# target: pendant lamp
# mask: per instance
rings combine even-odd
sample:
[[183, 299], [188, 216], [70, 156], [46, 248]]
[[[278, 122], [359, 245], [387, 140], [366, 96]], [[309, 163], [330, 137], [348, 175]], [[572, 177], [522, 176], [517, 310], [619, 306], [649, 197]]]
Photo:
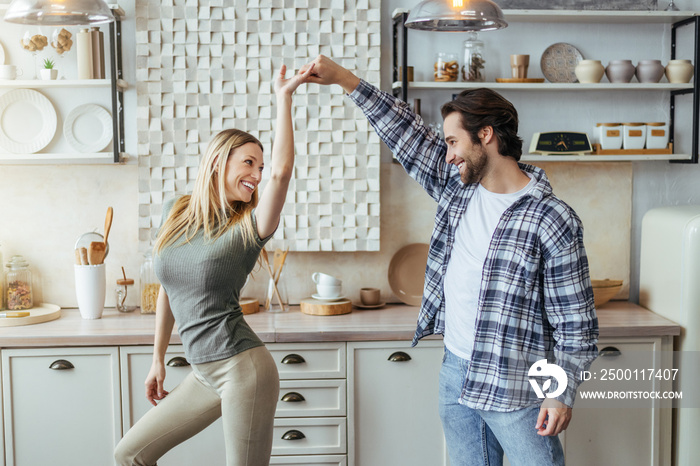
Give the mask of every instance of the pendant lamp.
[[407, 28], [432, 31], [484, 31], [500, 29], [507, 27], [507, 23], [499, 6], [491, 0], [424, 0], [411, 10], [405, 24]]
[[13, 0], [5, 13], [4, 20], [8, 22], [24, 24], [54, 26], [83, 25], [99, 24], [114, 21], [114, 17], [111, 10], [104, 0]]

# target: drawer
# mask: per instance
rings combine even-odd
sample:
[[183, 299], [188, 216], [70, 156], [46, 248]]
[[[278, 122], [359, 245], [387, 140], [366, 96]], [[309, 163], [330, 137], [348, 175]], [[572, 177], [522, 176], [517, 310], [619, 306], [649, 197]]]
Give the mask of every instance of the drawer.
[[347, 460], [346, 456], [336, 455], [329, 456], [323, 455], [325, 456], [285, 456], [271, 457], [270, 465], [283, 466], [313, 465], [316, 466], [347, 466]]
[[[658, 390], [658, 379], [647, 377], [649, 369], [654, 370], [659, 368], [657, 349], [654, 342], [647, 341], [607, 339], [602, 339], [598, 343], [599, 356], [590, 367], [591, 379], [583, 383], [580, 387], [586, 390], [612, 390], [649, 391]], [[644, 373], [644, 377], [633, 377], [629, 374], [634, 374], [635, 368], [638, 374]], [[617, 380], [611, 380], [611, 376], [616, 376]], [[626, 372], [629, 377], [624, 378]], [[619, 376], [623, 376], [621, 381]]]
[[276, 418], [274, 423], [272, 455], [301, 455], [324, 454], [346, 454], [346, 418]]
[[280, 399], [277, 405], [275, 417], [301, 417], [346, 416], [346, 381], [339, 379], [329, 379], [327, 380], [281, 380], [280, 385]]
[[345, 343], [322, 343], [300, 344], [282, 344], [268, 344], [267, 347], [270, 351], [276, 363], [281, 379], [309, 379], [346, 378], [346, 356]]

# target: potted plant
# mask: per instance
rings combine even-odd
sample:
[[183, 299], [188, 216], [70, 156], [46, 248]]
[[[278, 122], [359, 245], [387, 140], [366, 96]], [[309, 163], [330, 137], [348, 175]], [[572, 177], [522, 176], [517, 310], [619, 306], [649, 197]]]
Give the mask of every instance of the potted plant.
[[57, 69], [54, 69], [55, 62], [48, 58], [44, 60], [44, 69], [41, 69], [40, 72], [41, 78], [44, 80], [53, 80], [57, 79], [58, 71]]

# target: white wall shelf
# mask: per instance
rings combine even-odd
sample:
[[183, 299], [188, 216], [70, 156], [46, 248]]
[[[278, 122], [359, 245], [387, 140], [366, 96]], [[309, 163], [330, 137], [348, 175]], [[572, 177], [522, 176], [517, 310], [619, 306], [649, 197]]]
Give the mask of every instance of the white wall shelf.
[[30, 88], [34, 89], [45, 88], [67, 88], [78, 87], [101, 88], [109, 88], [111, 85], [111, 80], [107, 79], [92, 79], [70, 80], [50, 80], [30, 79], [28, 80], [0, 80], [0, 89], [21, 88]]
[[[448, 89], [459, 90], [486, 87], [496, 90], [506, 90], [561, 91], [646, 91], [655, 90], [660, 91], [693, 90], [693, 84], [689, 83], [683, 84], [661, 83], [596, 83], [592, 84], [572, 83], [508, 83], [486, 82], [464, 82], [460, 81], [446, 82], [418, 81], [420, 82], [408, 82], [408, 89], [444, 90]], [[392, 84], [392, 89], [400, 89], [402, 84], [398, 81]]]
[[639, 154], [611, 155], [551, 155], [529, 154], [523, 154], [521, 161], [526, 162], [621, 162], [644, 161], [667, 161], [671, 160], [686, 161], [692, 160], [690, 154]]
[[[0, 164], [40, 165], [53, 164], [114, 164], [114, 154], [111, 152], [101, 152], [99, 153], [44, 153], [22, 154], [16, 154], [0, 153]], [[121, 155], [122, 159], [125, 156]]]

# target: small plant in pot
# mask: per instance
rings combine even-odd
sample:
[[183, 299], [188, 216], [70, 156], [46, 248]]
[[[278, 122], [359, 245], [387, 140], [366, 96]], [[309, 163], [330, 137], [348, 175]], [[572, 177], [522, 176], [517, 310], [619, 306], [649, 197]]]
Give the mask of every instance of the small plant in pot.
[[55, 62], [48, 58], [44, 60], [44, 68], [40, 70], [40, 75], [43, 80], [53, 80], [57, 79], [58, 71], [57, 69], [54, 69]]

